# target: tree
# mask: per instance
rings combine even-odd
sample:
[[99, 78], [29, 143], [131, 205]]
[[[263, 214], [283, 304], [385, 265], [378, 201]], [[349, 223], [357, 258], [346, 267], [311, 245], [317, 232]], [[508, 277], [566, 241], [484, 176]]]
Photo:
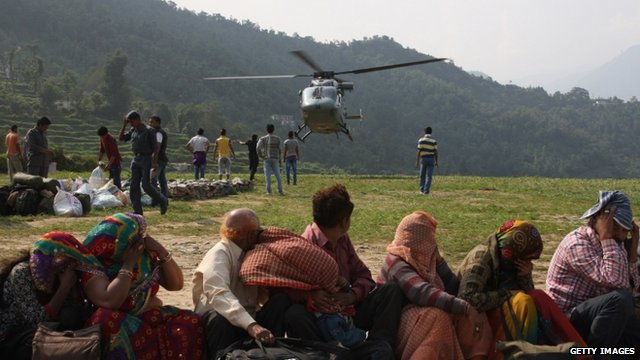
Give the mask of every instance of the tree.
[[104, 82], [101, 88], [101, 93], [103, 94], [105, 102], [104, 115], [114, 117], [123, 112], [127, 111], [130, 106], [131, 100], [131, 92], [127, 84], [125, 73], [126, 67], [128, 62], [128, 58], [126, 54], [119, 49], [108, 58], [104, 68]]

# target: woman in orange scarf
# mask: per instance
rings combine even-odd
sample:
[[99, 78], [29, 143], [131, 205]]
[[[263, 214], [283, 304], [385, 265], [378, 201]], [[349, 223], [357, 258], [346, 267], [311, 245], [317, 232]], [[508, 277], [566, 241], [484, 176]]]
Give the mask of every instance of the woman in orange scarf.
[[480, 313], [466, 301], [455, 296], [458, 289], [458, 280], [438, 251], [435, 235], [437, 222], [429, 213], [417, 211], [403, 218], [397, 228], [394, 240], [387, 248], [388, 253], [378, 279], [378, 283], [396, 282], [410, 302], [403, 310], [398, 335], [396, 354], [400, 359], [460, 359], [485, 358], [490, 348], [491, 332], [485, 315]]

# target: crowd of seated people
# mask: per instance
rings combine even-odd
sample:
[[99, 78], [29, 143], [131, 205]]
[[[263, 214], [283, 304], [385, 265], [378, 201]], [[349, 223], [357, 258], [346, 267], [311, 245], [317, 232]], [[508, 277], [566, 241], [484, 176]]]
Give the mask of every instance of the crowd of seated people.
[[60, 330], [76, 330], [100, 323], [106, 359], [213, 359], [234, 342], [253, 339], [264, 344], [273, 344], [278, 337], [300, 338], [343, 346], [357, 359], [502, 359], [502, 354], [496, 350], [496, 341], [518, 339], [539, 345], [571, 342], [580, 347], [636, 348], [640, 343], [640, 319], [635, 311], [640, 279], [637, 259], [639, 231], [627, 196], [619, 191], [600, 191], [598, 203], [583, 214], [588, 223], [567, 235], [557, 248], [549, 266], [545, 290], [533, 288], [533, 263], [543, 252], [543, 238], [534, 224], [521, 220], [508, 220], [469, 252], [455, 272], [438, 250], [436, 216], [421, 209], [405, 216], [398, 225], [376, 279], [358, 255], [348, 234], [354, 205], [345, 186], [338, 184], [315, 192], [312, 202], [313, 219], [301, 235], [276, 227], [262, 228], [258, 213], [243, 207], [226, 213], [220, 227], [220, 240], [208, 251], [196, 269], [192, 281], [193, 310], [164, 305], [157, 294], [160, 287], [173, 292], [184, 287], [183, 272], [165, 246], [148, 234], [144, 216], [119, 212], [100, 221], [81, 242], [69, 233], [54, 230], [40, 237], [30, 252], [5, 260], [0, 269], [0, 352], [16, 359], [31, 359], [31, 343], [39, 322], [58, 321]]

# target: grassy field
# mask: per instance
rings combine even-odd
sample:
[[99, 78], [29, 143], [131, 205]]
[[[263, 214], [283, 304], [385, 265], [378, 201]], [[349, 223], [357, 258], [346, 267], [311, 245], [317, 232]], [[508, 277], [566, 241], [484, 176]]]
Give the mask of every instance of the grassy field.
[[[239, 207], [251, 207], [259, 213], [263, 224], [288, 228], [300, 233], [311, 220], [311, 197], [315, 190], [337, 183], [345, 184], [350, 192], [355, 206], [350, 234], [360, 251], [380, 253], [393, 238], [395, 227], [402, 217], [416, 210], [424, 210], [433, 214], [439, 222], [437, 233], [439, 245], [451, 263], [457, 264], [473, 246], [481, 242], [505, 220], [513, 218], [529, 220], [538, 227], [546, 244], [541, 261], [541, 267], [548, 261], [558, 243], [566, 233], [583, 223], [578, 217], [596, 201], [598, 189], [617, 189], [625, 191], [633, 201], [640, 190], [640, 183], [635, 180], [600, 179], [596, 180], [534, 178], [536, 177], [506, 178], [439, 176], [435, 178], [432, 195], [424, 196], [419, 194], [416, 177], [391, 177], [328, 175], [324, 176], [300, 174], [297, 186], [285, 186], [286, 196], [268, 196], [265, 191], [263, 177], [259, 176], [255, 190], [224, 198], [204, 201], [172, 201], [167, 216], [160, 216], [156, 208], [146, 211], [151, 234], [161, 234], [169, 238], [187, 236], [210, 240], [217, 234], [219, 218], [227, 211]], [[82, 235], [111, 211], [94, 211], [86, 218], [59, 218], [48, 216], [21, 217], [17, 216], [0, 218], [1, 258], [17, 249], [29, 247], [37, 236], [51, 230], [63, 230]], [[170, 173], [168, 178], [189, 178], [189, 174]], [[73, 177], [86, 174], [57, 173], [60, 178]], [[0, 179], [0, 184], [8, 182], [4, 174]], [[637, 202], [633, 208], [638, 213]]]

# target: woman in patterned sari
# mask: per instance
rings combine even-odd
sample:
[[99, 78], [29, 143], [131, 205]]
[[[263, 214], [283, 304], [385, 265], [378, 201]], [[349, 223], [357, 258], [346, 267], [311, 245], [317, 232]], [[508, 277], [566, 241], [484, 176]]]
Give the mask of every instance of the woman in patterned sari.
[[[505, 223], [483, 243], [471, 250], [459, 267], [458, 274], [460, 281], [458, 296], [466, 300], [480, 311], [487, 312], [495, 340], [507, 340], [516, 339], [521, 332], [521, 339], [533, 344], [555, 343], [561, 341], [573, 341], [585, 346], [584, 342], [565, 316], [556, 316], [563, 314], [543, 290], [534, 289], [532, 274], [533, 267], [532, 260], [538, 259], [543, 249], [542, 239], [537, 229], [529, 222], [518, 220], [510, 220]], [[491, 359], [502, 359], [501, 354], [492, 349], [489, 354]], [[502, 324], [507, 324], [507, 332]]]
[[142, 216], [130, 213], [120, 213], [106, 218], [91, 230], [83, 243], [101, 263], [105, 270], [105, 275], [99, 275], [84, 273], [81, 279], [88, 299], [98, 308], [88, 321], [86, 325], [103, 324], [104, 337], [109, 341], [108, 359], [200, 359], [203, 355], [203, 330], [200, 317], [193, 312], [162, 305], [162, 301], [156, 296], [160, 286], [170, 291], [180, 290], [184, 284], [182, 272], [168, 251], [157, 241], [151, 237], [145, 235], [146, 223]]
[[404, 218], [397, 227], [394, 240], [387, 248], [388, 253], [378, 279], [378, 283], [394, 282], [398, 284], [409, 301], [408, 305], [404, 307], [398, 332], [396, 354], [398, 358], [404, 360], [435, 359], [444, 358], [457, 360], [486, 358], [492, 338], [488, 323], [485, 315], [477, 311], [466, 301], [457, 297], [458, 280], [449, 267], [445, 259], [440, 256], [435, 237], [437, 223], [436, 219], [426, 212], [416, 211]]
[[100, 265], [96, 258], [77, 240], [69, 233], [54, 231], [43, 235], [35, 244], [34, 252], [26, 252], [7, 264], [0, 272], [1, 303], [0, 310], [0, 353], [11, 354], [13, 359], [30, 359], [32, 351], [31, 343], [38, 324], [44, 321], [58, 321], [58, 330], [75, 330], [81, 328], [88, 315], [88, 309], [84, 306], [77, 282], [77, 271], [99, 273]]

